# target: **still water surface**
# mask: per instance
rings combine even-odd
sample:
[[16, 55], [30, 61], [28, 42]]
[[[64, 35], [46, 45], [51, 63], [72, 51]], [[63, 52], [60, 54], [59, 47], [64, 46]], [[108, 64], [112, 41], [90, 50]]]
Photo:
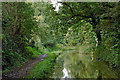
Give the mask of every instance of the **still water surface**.
[[117, 78], [117, 73], [106, 64], [101, 61], [97, 61], [91, 60], [93, 59], [89, 56], [91, 55], [86, 54], [88, 55], [79, 52], [75, 50], [72, 50], [68, 51], [62, 52], [64, 53], [60, 55], [56, 60], [57, 63], [55, 67], [55, 73], [54, 71], [53, 76], [55, 79], [59, 78], [63, 79], [61, 78]]

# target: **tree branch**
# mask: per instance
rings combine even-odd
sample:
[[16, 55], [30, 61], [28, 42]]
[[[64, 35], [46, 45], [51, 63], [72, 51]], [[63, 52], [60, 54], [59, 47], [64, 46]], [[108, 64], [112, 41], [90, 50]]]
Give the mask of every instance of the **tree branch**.
[[71, 6], [64, 2], [59, 2], [57, 3], [61, 3], [69, 7], [72, 14], [74, 14], [74, 11], [73, 11]]
[[68, 4], [64, 2], [59, 2], [57, 3], [61, 3], [69, 7], [72, 14], [72, 17], [69, 19], [75, 18], [73, 17], [79, 16], [85, 18], [92, 18], [89, 16], [87, 16], [79, 14], [75, 14], [71, 6]]

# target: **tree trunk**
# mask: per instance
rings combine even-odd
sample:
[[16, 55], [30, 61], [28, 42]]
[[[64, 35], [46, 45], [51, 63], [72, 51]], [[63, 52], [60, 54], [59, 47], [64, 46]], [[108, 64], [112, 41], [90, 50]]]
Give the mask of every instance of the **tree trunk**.
[[99, 29], [96, 33], [98, 41], [98, 45], [100, 45], [101, 41], [101, 34]]
[[101, 41], [101, 35], [100, 31], [102, 31], [98, 28], [97, 27], [97, 23], [98, 25], [99, 21], [97, 22], [95, 18], [92, 18], [92, 25], [94, 30], [93, 30], [96, 34], [96, 36], [98, 40], [98, 45], [100, 45]]

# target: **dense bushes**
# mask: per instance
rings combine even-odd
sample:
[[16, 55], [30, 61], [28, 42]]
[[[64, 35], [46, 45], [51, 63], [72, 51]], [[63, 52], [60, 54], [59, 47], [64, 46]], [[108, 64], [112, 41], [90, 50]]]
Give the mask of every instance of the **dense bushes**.
[[[24, 42], [21, 42], [23, 41], [19, 39], [21, 38], [16, 37], [16, 38], [11, 35], [9, 35], [5, 36], [2, 40], [2, 44], [3, 42], [2, 47], [2, 55], [3, 53], [2, 58], [2, 62], [3, 70], [4, 70], [10, 67], [11, 66], [17, 65], [25, 61], [25, 56], [22, 56], [25, 54], [23, 52], [26, 50], [23, 48], [25, 46]], [[21, 47], [22, 45], [23, 47]]]
[[16, 3], [18, 2], [13, 3], [5, 2], [7, 3], [2, 3], [2, 15], [3, 13], [2, 18], [2, 61], [3, 71], [8, 68], [10, 67], [17, 66], [19, 63], [19, 65], [24, 62], [33, 55], [30, 53], [29, 52], [26, 48], [28, 45], [29, 47], [32, 31], [33, 27], [37, 27], [35, 26], [37, 25], [34, 19], [33, 18], [34, 14], [34, 10], [31, 8], [31, 4], [29, 3], [22, 2], [20, 3]]
[[114, 48], [114, 50], [105, 48], [105, 46], [102, 45], [98, 46], [98, 47], [94, 49], [94, 57], [96, 58], [100, 58], [100, 60], [105, 62], [109, 64], [108, 65], [115, 68], [119, 68], [119, 59], [118, 55], [119, 57], [118, 52], [117, 50], [116, 52]]
[[29, 54], [27, 55], [31, 54], [30, 57], [30, 58], [34, 58], [39, 56], [37, 55], [41, 55], [45, 53], [36, 47], [32, 47], [28, 46], [27, 48], [26, 46], [27, 50], [26, 52]]

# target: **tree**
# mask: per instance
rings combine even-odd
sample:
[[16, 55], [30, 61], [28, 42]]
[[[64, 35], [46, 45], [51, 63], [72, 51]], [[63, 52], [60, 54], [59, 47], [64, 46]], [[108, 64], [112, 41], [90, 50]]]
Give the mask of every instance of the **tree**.
[[101, 32], [100, 34], [101, 30], [99, 24], [101, 21], [102, 20], [111, 19], [111, 16], [107, 16], [108, 12], [109, 14], [109, 9], [113, 8], [115, 5], [115, 3], [109, 3], [111, 4], [107, 3], [79, 3], [63, 2], [59, 2], [57, 3], [61, 3], [63, 4], [63, 8], [62, 6], [60, 12], [59, 10], [59, 15], [60, 15], [62, 22], [64, 19], [64, 23], [63, 24], [67, 23], [66, 24], [66, 26], [69, 25], [73, 25], [73, 23], [76, 23], [80, 21], [81, 20], [85, 20], [85, 21], [90, 23], [93, 27], [93, 31], [95, 32], [98, 39], [98, 43], [100, 44], [101, 38]]
[[32, 8], [30, 3], [20, 2], [22, 3], [16, 3], [18, 2], [13, 3], [5, 2], [7, 3], [2, 3], [2, 27], [3, 31], [2, 36], [2, 44], [3, 42], [2, 49], [3, 56], [2, 60], [3, 58], [3, 64], [2, 64], [4, 68], [3, 69], [5, 69], [7, 67], [15, 65], [15, 61], [14, 63], [13, 61], [17, 60], [16, 57], [18, 57], [18, 60], [19, 61], [21, 62], [27, 58], [30, 54], [26, 52], [26, 48], [29, 44], [30, 43], [29, 41], [31, 38], [32, 30], [34, 30], [34, 27], [37, 27], [36, 22], [33, 18], [34, 14], [34, 12], [33, 8]]

